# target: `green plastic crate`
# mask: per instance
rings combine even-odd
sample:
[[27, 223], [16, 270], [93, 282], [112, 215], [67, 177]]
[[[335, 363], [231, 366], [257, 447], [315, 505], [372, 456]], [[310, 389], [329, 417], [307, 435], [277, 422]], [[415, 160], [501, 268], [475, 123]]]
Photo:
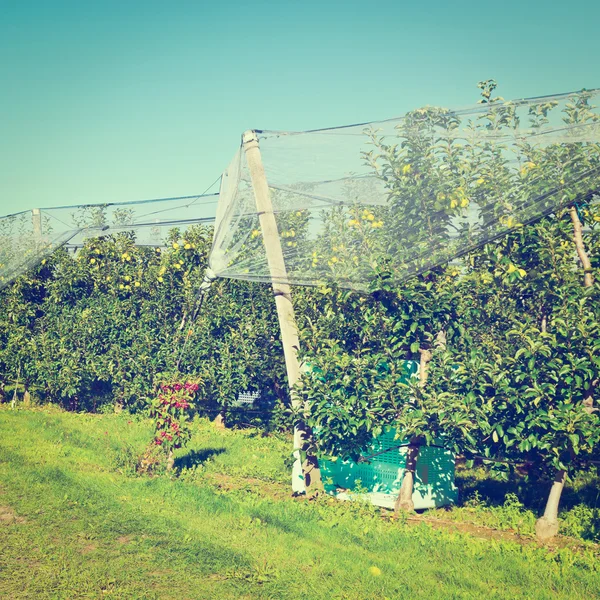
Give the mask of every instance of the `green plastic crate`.
[[[392, 449], [365, 462], [320, 460], [320, 466], [326, 492], [341, 499], [354, 499], [359, 497], [381, 507], [393, 508], [401, 486], [406, 464], [407, 447], [394, 448], [408, 443], [408, 440], [395, 439], [395, 431], [391, 430], [374, 439], [372, 443], [361, 455], [366, 457], [386, 449]], [[442, 448], [431, 446], [424, 446], [420, 450], [416, 466], [413, 494], [414, 509], [424, 509], [444, 506], [457, 501], [457, 489], [454, 482], [455, 468], [455, 458], [453, 453]], [[354, 494], [358, 481], [364, 494]]]
[[[320, 458], [319, 462], [326, 492], [341, 499], [354, 499], [363, 495], [354, 493], [358, 481], [362, 490], [366, 490], [363, 498], [377, 506], [393, 508], [401, 486], [405, 469], [408, 440], [395, 439], [396, 431], [392, 429], [373, 440], [369, 446], [361, 453], [364, 458], [386, 450], [390, 450], [360, 463], [347, 460], [332, 461]], [[424, 446], [420, 450], [416, 466], [415, 478], [413, 490], [413, 502], [416, 510], [443, 506], [457, 502], [457, 489], [455, 485], [455, 457], [453, 453], [440, 447]], [[404, 373], [398, 380], [404, 382], [418, 375], [419, 365], [418, 361], [404, 361]], [[380, 367], [383, 371], [389, 368], [386, 362], [381, 362]]]

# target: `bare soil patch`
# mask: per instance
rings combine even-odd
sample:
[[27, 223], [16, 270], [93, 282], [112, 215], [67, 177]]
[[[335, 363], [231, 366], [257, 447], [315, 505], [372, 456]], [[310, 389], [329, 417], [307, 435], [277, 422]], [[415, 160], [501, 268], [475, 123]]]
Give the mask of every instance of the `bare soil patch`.
[[90, 544], [85, 545], [80, 551], [82, 555], [86, 555], [91, 553], [95, 551], [98, 547], [97, 544], [92, 543], [88, 543]]
[[417, 526], [422, 523], [424, 523], [434, 528], [448, 531], [461, 533], [470, 535], [479, 539], [505, 541], [514, 542], [523, 545], [531, 545], [544, 547], [551, 551], [563, 548], [568, 548], [573, 551], [581, 551], [592, 548], [596, 551], [600, 552], [600, 545], [590, 542], [584, 543], [574, 538], [558, 535], [553, 539], [543, 543], [537, 540], [535, 537], [521, 534], [513, 530], [502, 530], [470, 523], [437, 519], [419, 515], [412, 515], [407, 518], [407, 523], [411, 526]]
[[[583, 543], [576, 539], [560, 535], [545, 544], [538, 542], [534, 537], [521, 534], [513, 530], [501, 530], [465, 522], [460, 522], [429, 517], [425, 515], [414, 514], [407, 517], [407, 525], [416, 526], [423, 523], [437, 529], [469, 535], [480, 539], [513, 542], [523, 545], [543, 546], [552, 551], [562, 548], [568, 548], [574, 551], [588, 549], [594, 546], [600, 553], [600, 544]], [[213, 486], [225, 491], [242, 490], [270, 497], [276, 500], [286, 499], [292, 496], [288, 486], [279, 483], [269, 482], [252, 478], [239, 478], [217, 473], [210, 473], [205, 477]], [[382, 509], [382, 519], [396, 520], [392, 512]], [[312, 499], [300, 496], [296, 500], [303, 501]]]
[[0, 524], [22, 524], [26, 522], [26, 519], [17, 515], [13, 509], [9, 506], [5, 505], [0, 505]]
[[120, 544], [125, 545], [130, 543], [133, 541], [134, 537], [133, 535], [124, 535], [126, 536], [121, 536], [116, 539], [116, 541]]

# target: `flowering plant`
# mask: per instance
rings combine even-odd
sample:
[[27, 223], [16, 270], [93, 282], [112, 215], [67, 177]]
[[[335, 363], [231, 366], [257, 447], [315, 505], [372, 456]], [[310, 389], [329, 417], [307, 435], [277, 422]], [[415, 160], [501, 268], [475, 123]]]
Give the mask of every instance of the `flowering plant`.
[[193, 402], [200, 387], [200, 381], [188, 381], [184, 383], [178, 382], [164, 383], [159, 386], [159, 392], [157, 398], [152, 401], [149, 413], [155, 424], [155, 433], [153, 444], [163, 448], [171, 461], [173, 450], [185, 446], [191, 436], [190, 422], [189, 415], [194, 406]]

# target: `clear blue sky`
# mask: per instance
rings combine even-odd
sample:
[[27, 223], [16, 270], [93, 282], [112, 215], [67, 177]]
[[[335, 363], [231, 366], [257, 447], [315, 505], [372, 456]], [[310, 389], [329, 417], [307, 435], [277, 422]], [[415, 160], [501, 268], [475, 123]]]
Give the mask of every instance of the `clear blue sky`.
[[143, 199], [201, 193], [217, 178], [237, 149], [242, 131], [249, 128], [301, 130], [392, 117], [425, 104], [460, 106], [477, 101], [479, 79], [496, 78], [505, 99], [600, 87], [600, 45], [598, 41], [600, 1], [558, 2], [533, 0], [493, 2], [459, 0], [418, 2], [395, 1], [359, 2], [233, 0], [229, 2], [130, 0], [0, 0], [0, 215], [34, 207]]

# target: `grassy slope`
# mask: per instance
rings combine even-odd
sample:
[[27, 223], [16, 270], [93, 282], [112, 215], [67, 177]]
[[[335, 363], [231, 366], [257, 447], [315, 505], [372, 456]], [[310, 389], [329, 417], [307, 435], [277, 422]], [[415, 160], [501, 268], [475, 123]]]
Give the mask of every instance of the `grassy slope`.
[[[127, 599], [300, 598], [379, 599], [386, 598], [588, 598], [600, 596], [600, 574], [593, 559], [564, 549], [554, 554], [528, 545], [474, 539], [459, 534], [383, 521], [376, 513], [363, 507], [324, 500], [313, 502], [293, 500], [287, 496], [285, 459], [289, 449], [284, 441], [238, 432], [217, 432], [207, 422], [199, 422], [189, 455], [180, 459], [180, 466], [209, 458], [203, 467], [186, 470], [179, 479], [136, 477], [131, 470], [133, 459], [142, 450], [150, 433], [148, 425], [122, 416], [76, 415], [49, 410], [32, 412], [6, 410], [0, 408], [0, 598], [123, 598]], [[381, 570], [381, 576], [370, 573], [373, 566]]]

